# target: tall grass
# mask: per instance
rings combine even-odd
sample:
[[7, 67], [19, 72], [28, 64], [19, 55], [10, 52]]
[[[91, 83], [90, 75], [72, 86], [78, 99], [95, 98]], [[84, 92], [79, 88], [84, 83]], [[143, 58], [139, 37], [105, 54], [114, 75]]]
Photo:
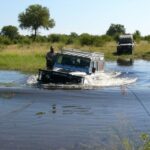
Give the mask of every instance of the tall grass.
[[[25, 45], [17, 44], [19, 45], [0, 46], [0, 69], [18, 70], [28, 72], [34, 72], [38, 70], [40, 68], [44, 68], [45, 66], [45, 56], [50, 47], [51, 43], [32, 43], [34, 44]], [[114, 55], [114, 54], [116, 51], [116, 43], [114, 42], [109, 42], [100, 47], [90, 46], [82, 46], [78, 44], [68, 45], [63, 44], [65, 43], [54, 43], [53, 46], [55, 49], [57, 51], [64, 47], [68, 48], [72, 48], [89, 51], [94, 52], [92, 51], [100, 52], [104, 53], [106, 61], [107, 60], [116, 60], [118, 56]], [[135, 59], [143, 59], [150, 60], [150, 43], [145, 41], [143, 41], [141, 42], [136, 44], [134, 52], [134, 55], [133, 55]], [[123, 57], [131, 57], [127, 55], [126, 55]]]
[[0, 55], [0, 68], [3, 69], [19, 70], [27, 72], [34, 72], [40, 68], [46, 67], [45, 66], [45, 53], [47, 52], [48, 46], [46, 45], [41, 45], [38, 44], [34, 45], [27, 46], [13, 45], [9, 46], [6, 48], [1, 50]]

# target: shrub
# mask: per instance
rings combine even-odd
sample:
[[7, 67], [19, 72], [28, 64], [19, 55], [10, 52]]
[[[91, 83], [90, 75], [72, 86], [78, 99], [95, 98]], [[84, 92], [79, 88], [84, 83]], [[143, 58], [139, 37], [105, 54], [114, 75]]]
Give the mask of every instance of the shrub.
[[53, 43], [60, 42], [60, 35], [58, 34], [52, 34], [48, 36], [48, 42], [49, 42]]
[[20, 36], [18, 40], [18, 43], [21, 44], [31, 44], [32, 42], [32, 38], [28, 36]]
[[35, 42], [43, 42], [41, 43], [46, 42], [48, 41], [46, 36], [40, 36], [38, 35], [35, 40]]
[[80, 43], [82, 46], [87, 45], [93, 45], [93, 42], [94, 40], [92, 36], [86, 33], [84, 33], [80, 35], [79, 39]]
[[94, 36], [93, 39], [94, 37], [93, 44], [94, 46], [99, 47], [103, 46], [106, 42], [107, 41], [103, 40], [105, 39], [100, 36]]
[[4, 36], [0, 36], [0, 44], [9, 45], [12, 43], [10, 39], [8, 37]]
[[149, 42], [150, 42], [150, 35], [148, 35], [144, 37], [144, 41], [145, 40]]

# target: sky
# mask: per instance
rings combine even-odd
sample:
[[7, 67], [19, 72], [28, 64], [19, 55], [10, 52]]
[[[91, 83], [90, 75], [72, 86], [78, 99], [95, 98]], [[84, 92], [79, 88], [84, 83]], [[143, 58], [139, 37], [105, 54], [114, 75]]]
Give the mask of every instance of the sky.
[[[27, 7], [34, 4], [39, 4], [48, 8], [50, 12], [50, 16], [54, 19], [56, 24], [55, 27], [49, 30], [44, 30], [40, 29], [39, 32], [42, 35], [47, 35], [53, 33], [70, 34], [71, 32], [75, 32], [79, 34], [86, 33], [96, 35], [100, 35], [105, 34], [111, 24], [123, 24], [126, 29], [126, 33], [133, 33], [137, 30], [139, 30], [143, 36], [146, 35], [150, 35], [150, 0], [1, 0], [0, 11], [0, 30], [4, 26], [11, 25], [19, 27], [18, 16], [21, 12], [24, 12]], [[29, 34], [32, 33], [28, 30], [23, 30], [19, 29], [20, 34]]]

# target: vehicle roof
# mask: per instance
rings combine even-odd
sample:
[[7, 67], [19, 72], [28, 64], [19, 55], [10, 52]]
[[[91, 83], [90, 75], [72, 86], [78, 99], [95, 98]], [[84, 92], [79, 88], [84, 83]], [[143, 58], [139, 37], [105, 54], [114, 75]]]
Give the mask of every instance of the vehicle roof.
[[132, 40], [133, 36], [132, 34], [126, 34], [124, 35], [120, 35], [119, 39], [120, 38], [131, 38]]
[[104, 54], [99, 52], [93, 52], [81, 51], [77, 49], [62, 49], [61, 52], [61, 54], [63, 54], [75, 56], [86, 58], [88, 58], [92, 60], [104, 60]]

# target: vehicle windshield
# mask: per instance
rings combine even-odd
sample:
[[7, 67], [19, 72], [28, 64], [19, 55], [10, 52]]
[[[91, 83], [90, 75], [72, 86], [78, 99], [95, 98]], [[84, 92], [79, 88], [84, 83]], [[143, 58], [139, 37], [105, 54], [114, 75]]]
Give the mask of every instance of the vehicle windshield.
[[58, 55], [56, 62], [58, 64], [72, 66], [76, 67], [85, 68], [90, 66], [90, 59], [86, 58], [79, 57], [75, 56], [65, 55]]
[[119, 40], [119, 44], [123, 44], [132, 43], [134, 41], [130, 38], [120, 38]]

